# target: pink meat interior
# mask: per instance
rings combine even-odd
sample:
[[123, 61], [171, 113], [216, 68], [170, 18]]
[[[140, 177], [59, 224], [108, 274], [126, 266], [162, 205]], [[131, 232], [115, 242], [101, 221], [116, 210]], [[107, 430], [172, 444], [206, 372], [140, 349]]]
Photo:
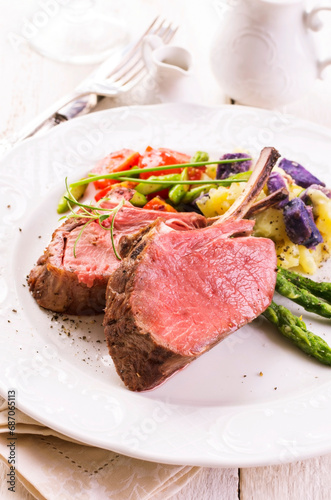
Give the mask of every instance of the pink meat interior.
[[[62, 265], [65, 270], [76, 273], [79, 281], [91, 287], [95, 279], [102, 276], [109, 276], [118, 266], [120, 262], [116, 257], [112, 247], [110, 231], [102, 228], [97, 221], [93, 221], [84, 229], [77, 243], [75, 250], [76, 258], [74, 255], [74, 248], [75, 242], [82, 228], [82, 225], [76, 228], [66, 234], [62, 261]], [[157, 219], [161, 217], [168, 226], [181, 230], [186, 230], [205, 225], [205, 218], [194, 213], [175, 213], [146, 210], [138, 208], [129, 205], [123, 207], [116, 215], [114, 223], [114, 239], [116, 247], [122, 235], [133, 235]], [[103, 224], [109, 229], [111, 221], [111, 216]], [[108, 208], [112, 208], [117, 205], [104, 203]]]
[[81, 230], [81, 226], [72, 230], [67, 237], [64, 251], [62, 264], [64, 269], [76, 273], [79, 281], [85, 283], [88, 287], [92, 286], [96, 277], [110, 274], [119, 264], [119, 260], [115, 257], [111, 242], [110, 232], [105, 230], [96, 222], [91, 222], [82, 233], [77, 243], [75, 251], [76, 257], [74, 255], [74, 248], [75, 242]]
[[276, 275], [276, 257], [274, 245], [269, 239], [246, 237], [229, 238], [231, 233], [246, 231], [252, 228], [252, 221], [232, 221], [220, 226], [212, 226], [205, 229], [182, 232], [167, 230], [158, 234], [146, 249], [135, 276], [135, 290], [131, 298], [132, 309], [141, 327], [152, 334], [162, 344], [182, 354], [188, 355], [200, 353], [256, 317], [268, 307], [273, 297]]

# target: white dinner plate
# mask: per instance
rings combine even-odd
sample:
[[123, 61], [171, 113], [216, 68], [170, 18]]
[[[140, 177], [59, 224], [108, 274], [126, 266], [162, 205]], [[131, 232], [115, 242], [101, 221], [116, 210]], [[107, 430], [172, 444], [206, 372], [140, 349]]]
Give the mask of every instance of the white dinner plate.
[[[79, 441], [139, 458], [166, 463], [208, 466], [252, 466], [282, 463], [331, 452], [331, 369], [308, 357], [281, 337], [262, 317], [238, 331], [155, 390], [143, 393], [133, 393], [125, 388], [115, 371], [104, 340], [100, 316], [91, 318], [62, 317], [40, 309], [28, 291], [26, 277], [50, 240], [53, 231], [59, 223], [56, 208], [58, 199], [63, 192], [65, 175], [72, 181], [83, 177], [101, 157], [116, 149], [129, 148], [143, 152], [147, 145], [173, 148], [190, 154], [205, 149], [213, 158], [242, 147], [256, 157], [263, 146], [274, 146], [287, 158], [298, 161], [331, 186], [331, 131], [313, 124], [268, 111], [236, 106], [204, 107], [185, 103], [108, 110], [73, 120], [54, 129], [46, 135], [24, 142], [9, 153], [1, 162], [0, 289], [0, 392], [5, 397], [9, 389], [15, 389], [18, 407], [32, 417], [52, 428]], [[331, 342], [330, 322], [306, 313], [298, 305], [278, 298], [296, 314], [303, 314], [309, 329]], [[319, 271], [318, 278], [331, 280], [329, 264]]]

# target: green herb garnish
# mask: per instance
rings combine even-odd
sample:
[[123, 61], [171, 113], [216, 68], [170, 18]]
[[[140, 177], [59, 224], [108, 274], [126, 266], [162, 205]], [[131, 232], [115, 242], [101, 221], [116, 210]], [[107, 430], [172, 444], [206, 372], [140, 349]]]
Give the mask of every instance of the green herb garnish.
[[[115, 255], [118, 260], [122, 259], [118, 254], [115, 245], [114, 236], [113, 232], [115, 219], [117, 213], [123, 206], [126, 200], [122, 199], [118, 205], [112, 209], [107, 208], [103, 208], [99, 205], [104, 201], [108, 201], [110, 199], [105, 197], [98, 201], [96, 205], [90, 205], [79, 203], [75, 198], [71, 191], [66, 178], [65, 181], [68, 196], [64, 196], [68, 204], [69, 209], [71, 213], [67, 216], [60, 217], [60, 220], [69, 218], [82, 219], [88, 219], [86, 223], [82, 227], [74, 243], [73, 252], [75, 259], [76, 257], [76, 249], [78, 242], [82, 235], [85, 228], [93, 221], [98, 221], [99, 225], [105, 230], [110, 232], [112, 247]], [[112, 214], [113, 215], [110, 228], [105, 227], [102, 223]], [[72, 204], [76, 205], [83, 210], [76, 212], [73, 209]]]
[[123, 181], [128, 181], [142, 183], [150, 184], [171, 185], [175, 185], [179, 184], [186, 185], [198, 185], [213, 184], [223, 186], [228, 186], [235, 182], [235, 183], [242, 182], [247, 182], [247, 179], [228, 179], [218, 180], [214, 179], [202, 180], [163, 180], [161, 176], [155, 177], [153, 176], [147, 179], [139, 179], [128, 177], [119, 177], [116, 179]]

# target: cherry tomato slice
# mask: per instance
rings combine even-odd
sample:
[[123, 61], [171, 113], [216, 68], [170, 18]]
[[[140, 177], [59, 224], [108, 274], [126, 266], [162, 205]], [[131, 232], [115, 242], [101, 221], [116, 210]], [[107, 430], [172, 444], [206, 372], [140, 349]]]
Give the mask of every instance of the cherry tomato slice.
[[97, 192], [95, 196], [95, 201], [99, 201], [100, 199], [105, 197], [111, 189], [111, 186], [108, 186], [103, 189]]
[[[96, 174], [111, 173], [127, 170], [139, 163], [140, 155], [139, 153], [132, 150], [127, 149], [123, 149], [116, 152], [114, 152], [108, 155], [98, 163], [96, 167], [91, 171]], [[93, 182], [96, 189], [103, 189], [117, 183], [121, 181], [109, 179], [105, 179]]]
[[[150, 147], [147, 147], [144, 155], [140, 157], [139, 164], [139, 168], [151, 168], [165, 165], [188, 163], [190, 159], [188, 155], [168, 149], [164, 148], [154, 149]], [[141, 179], [147, 179], [151, 176], [179, 173], [183, 170], [180, 168], [175, 169], [146, 173], [147, 174], [141, 173], [140, 176]]]
[[205, 172], [206, 168], [206, 167], [197, 168], [191, 167], [189, 167], [188, 170], [188, 174], [189, 180], [201, 180], [203, 172]]

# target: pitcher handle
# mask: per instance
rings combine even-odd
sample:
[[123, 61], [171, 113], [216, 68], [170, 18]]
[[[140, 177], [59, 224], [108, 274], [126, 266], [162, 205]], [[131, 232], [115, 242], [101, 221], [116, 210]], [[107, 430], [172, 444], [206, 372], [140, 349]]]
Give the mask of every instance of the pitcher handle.
[[152, 54], [154, 50], [160, 47], [164, 44], [162, 40], [159, 36], [155, 35], [148, 35], [144, 37], [142, 44], [142, 55], [144, 62], [146, 66], [149, 71], [153, 71], [154, 67], [153, 58], [152, 59]]
[[[331, 11], [331, 6], [325, 6], [321, 5], [314, 8], [306, 14], [306, 20], [305, 18], [307, 28], [313, 31], [317, 32], [323, 28], [323, 22], [318, 18], [318, 13], [322, 11]], [[323, 79], [322, 74], [324, 70], [327, 66], [331, 65], [331, 58], [324, 61], [318, 61], [318, 78]]]

